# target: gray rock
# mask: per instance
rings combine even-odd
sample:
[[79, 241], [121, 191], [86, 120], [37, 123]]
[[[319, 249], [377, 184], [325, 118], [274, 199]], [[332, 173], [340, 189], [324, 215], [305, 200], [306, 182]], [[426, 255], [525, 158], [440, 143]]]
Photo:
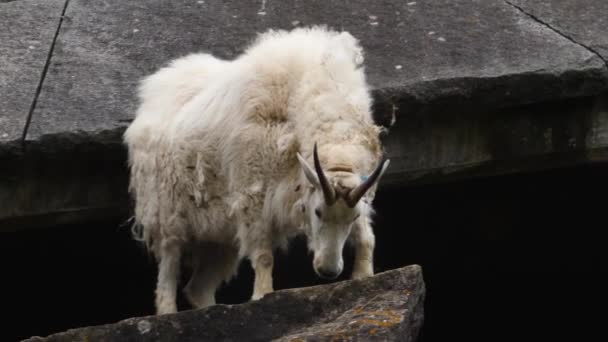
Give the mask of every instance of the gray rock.
[[537, 0], [533, 1], [517, 0], [506, 0], [537, 20], [547, 25], [561, 34], [592, 51], [602, 57], [604, 61], [608, 61], [608, 2], [604, 0], [579, 0], [575, 1], [563, 0]]
[[367, 279], [342, 282], [312, 287], [277, 291], [256, 302], [250, 302], [239, 305], [216, 305], [206, 309], [186, 311], [169, 315], [129, 319], [113, 324], [75, 329], [43, 338], [35, 337], [27, 341], [271, 341], [415, 341], [423, 324], [425, 289], [421, 268], [417, 264], [399, 269], [385, 272]]
[[[195, 51], [208, 51], [225, 58], [233, 58], [260, 32], [270, 28], [290, 28], [301, 25], [324, 24], [349, 31], [359, 38], [366, 49], [369, 78], [381, 102], [397, 104], [407, 114], [422, 104], [471, 101], [479, 105], [499, 106], [594, 94], [607, 87], [607, 72], [602, 60], [594, 54], [542, 25], [503, 1], [454, 1], [444, 0], [409, 2], [394, 0], [380, 2], [323, 0], [319, 1], [262, 1], [254, 2], [206, 0], [165, 2], [160, 0], [100, 1], [71, 0], [69, 4], [49, 71], [27, 137], [30, 143], [45, 135], [73, 132], [94, 138], [101, 131], [124, 128], [133, 115], [136, 104], [134, 94], [137, 81], [173, 58]], [[387, 122], [381, 114], [379, 120]]]
[[[405, 184], [569, 165], [596, 160], [608, 160], [606, 105], [599, 94], [607, 85], [606, 66], [594, 52], [539, 20], [540, 12], [533, 16], [502, 0], [474, 1], [433, 0], [429, 1], [281, 1], [253, 2], [208, 0], [204, 1], [118, 0], [93, 1], [70, 0], [27, 137], [25, 161], [14, 162], [3, 157], [0, 181], [0, 202], [7, 203], [0, 211], [0, 225], [5, 229], [15, 229], [37, 223], [50, 225], [94, 212], [104, 215], [118, 207], [127, 208], [125, 159], [120, 136], [133, 116], [136, 105], [135, 93], [137, 82], [172, 59], [196, 51], [206, 51], [225, 58], [234, 58], [260, 32], [270, 28], [286, 28], [323, 23], [350, 31], [361, 40], [366, 50], [367, 74], [374, 87], [376, 120], [391, 129], [385, 140], [392, 163], [381, 185]], [[564, 15], [552, 23], [570, 22], [573, 32], [585, 32], [588, 22], [568, 18]], [[602, 42], [601, 25], [592, 24], [588, 38]], [[591, 4], [594, 13], [602, 13], [604, 4], [599, 0]], [[3, 150], [12, 145], [0, 140], [0, 158]], [[566, 2], [552, 1], [552, 9]], [[1, 5], [11, 6], [27, 0]]]
[[23, 134], [28, 114], [36, 93], [37, 89], [61, 15], [65, 0], [23, 0], [14, 2], [0, 1], [0, 157], [10, 150], [19, 148], [19, 143]]
[[[608, 160], [608, 92], [602, 96], [566, 100], [514, 108], [479, 110], [453, 109], [449, 112], [420, 112], [414, 115], [405, 115], [392, 127], [388, 136], [384, 137], [384, 144], [392, 164], [380, 184], [381, 188], [421, 183], [429, 183], [491, 175], [532, 171]], [[26, 164], [20, 167], [18, 162], [9, 162], [1, 168], [0, 187], [0, 230], [24, 229], [39, 226], [51, 226], [61, 223], [96, 219], [100, 217], [120, 219], [129, 216], [128, 174], [124, 147], [117, 143], [113, 145], [108, 142], [120, 140], [114, 135], [107, 135], [105, 143], [93, 144], [77, 137], [65, 143], [54, 141], [50, 136], [42, 140], [44, 145], [55, 146], [72, 144], [79, 147], [56, 154], [43, 151], [26, 154]]]

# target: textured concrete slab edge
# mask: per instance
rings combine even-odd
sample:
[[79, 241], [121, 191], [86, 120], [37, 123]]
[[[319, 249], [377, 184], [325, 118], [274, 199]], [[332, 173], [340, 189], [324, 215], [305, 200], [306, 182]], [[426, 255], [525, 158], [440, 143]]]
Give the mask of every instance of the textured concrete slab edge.
[[[478, 87], [480, 93], [463, 95], [459, 93], [451, 93], [448, 89], [454, 89], [454, 85], [471, 80], [467, 78], [451, 79], [444, 79], [417, 83], [399, 88], [379, 88], [372, 91], [374, 102], [374, 116], [377, 123], [386, 127], [391, 127], [398, 119], [399, 113], [413, 114], [422, 111], [431, 113], [441, 108], [469, 108], [477, 110], [487, 108], [503, 108], [530, 104], [540, 102], [558, 100], [541, 94], [534, 94], [511, 101], [509, 96], [500, 98], [492, 94], [503, 93], [507, 85], [514, 82], [504, 82], [504, 78], [508, 77], [517, 79], [516, 83], [528, 84], [535, 81], [529, 77], [537, 77], [538, 74], [525, 73], [520, 75], [499, 76], [495, 78], [486, 78], [487, 85]], [[122, 134], [130, 122], [122, 122], [113, 129], [92, 131], [67, 131], [60, 133], [42, 135], [39, 139], [24, 141], [24, 151], [41, 150], [49, 152], [60, 151], [78, 144], [99, 143], [122, 144]], [[592, 73], [593, 77], [586, 77], [576, 81], [575, 89], [563, 99], [597, 95], [608, 89], [608, 69], [596, 70]], [[517, 84], [511, 84], [510, 88], [517, 92]], [[428, 98], [428, 89], [434, 89], [432, 96]], [[2, 156], [2, 144], [0, 144], [0, 159]], [[580, 76], [589, 76], [586, 72]], [[546, 77], [553, 77], [548, 73]]]
[[[532, 172], [608, 161], [608, 92], [600, 96], [565, 100], [506, 109], [501, 112], [485, 111], [476, 114], [467, 112], [425, 113], [404, 116], [383, 139], [392, 162], [391, 167], [381, 183], [380, 189], [453, 181], [492, 176]], [[0, 177], [0, 202], [7, 204], [0, 211], [0, 219], [4, 230], [25, 229], [31, 223], [38, 227], [40, 223], [51, 226], [56, 222], [82, 222], [87, 219], [96, 220], [98, 215], [86, 216], [92, 207], [95, 212], [106, 212], [127, 218], [131, 203], [127, 192], [128, 174], [125, 146], [119, 141], [124, 128], [111, 130], [98, 132], [93, 136], [83, 133], [46, 136], [35, 144], [26, 156], [27, 160], [8, 162]], [[386, 105], [387, 117], [399, 110], [392, 105]], [[113, 209], [117, 207], [124, 209], [119, 213]], [[35, 218], [48, 217], [46, 221]]]
[[[517, 160], [497, 161], [490, 160], [472, 163], [449, 166], [432, 169], [409, 170], [385, 175], [379, 187], [380, 192], [391, 189], [432, 184], [437, 184], [481, 178], [505, 176], [513, 174], [529, 174], [554, 169], [608, 162], [608, 147], [581, 152], [557, 153], [546, 155], [523, 158]], [[110, 219], [125, 220], [125, 224], [132, 213], [131, 202], [127, 197], [127, 190], [126, 186], [112, 190], [120, 194], [122, 199], [111, 202], [99, 203], [94, 207], [86, 207], [58, 208], [54, 210], [24, 212], [19, 215], [0, 217], [0, 232], [7, 232], [20, 230], [50, 227], [55, 225], [102, 221]], [[94, 192], [88, 184], [81, 184], [83, 191]], [[50, 194], [61, 189], [53, 189]], [[127, 182], [126, 175], [122, 181]]]
[[385, 177], [383, 184], [414, 184], [466, 178], [494, 174], [502, 174], [566, 166], [607, 160], [608, 138], [608, 93], [595, 97], [579, 98], [499, 110], [471, 112], [456, 111], [428, 116], [423, 114], [408, 116], [406, 121], [399, 121], [383, 139], [383, 143], [392, 160], [391, 171]]
[[[105, 217], [122, 218], [129, 214], [130, 206], [128, 191], [128, 170], [126, 150], [122, 144], [116, 142], [123, 131], [99, 132], [93, 141], [77, 135], [71, 135], [60, 137], [47, 137], [38, 142], [39, 146], [28, 146], [27, 153], [2, 160], [4, 164], [0, 171], [0, 213], [0, 231], [31, 228], [86, 221]], [[47, 149], [50, 144], [53, 148]]]
[[379, 188], [382, 190], [395, 187], [405, 187], [432, 184], [438, 184], [480, 178], [506, 176], [506, 175], [535, 173], [549, 170], [608, 162], [608, 146], [604, 148], [596, 148], [584, 151], [561, 152], [523, 157], [516, 160], [490, 160], [426, 169], [410, 170], [395, 172], [384, 176], [383, 182]]
[[[454, 90], [467, 83], [480, 78], [464, 78], [444, 79], [414, 83], [400, 87], [374, 89], [372, 93], [374, 100], [374, 116], [377, 123], [386, 127], [390, 127], [399, 119], [399, 115], [413, 115], [420, 112], [424, 112], [430, 115], [434, 112], [445, 111], [446, 107], [452, 110], [480, 110], [508, 108], [539, 103], [599, 95], [608, 90], [608, 68], [603, 67], [599, 69], [566, 71], [559, 78], [550, 73], [525, 73], [514, 75], [506, 75], [486, 78], [468, 93], [462, 93]], [[567, 89], [558, 99], [540, 90], [546, 88], [546, 84], [550, 84], [554, 87], [558, 86]], [[522, 90], [521, 85], [525, 85], [539, 91]]]

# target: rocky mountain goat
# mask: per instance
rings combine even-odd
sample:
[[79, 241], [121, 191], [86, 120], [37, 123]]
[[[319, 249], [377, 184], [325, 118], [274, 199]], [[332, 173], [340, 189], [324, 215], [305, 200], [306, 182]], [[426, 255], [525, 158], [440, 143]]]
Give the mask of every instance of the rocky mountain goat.
[[389, 162], [383, 158], [379, 139], [380, 127], [374, 124], [371, 115], [371, 98], [364, 74], [362, 50], [357, 40], [347, 32], [337, 32], [320, 27], [282, 31], [269, 31], [259, 36], [242, 55], [232, 61], [222, 60], [208, 54], [192, 54], [176, 60], [143, 80], [139, 90], [140, 104], [135, 119], [123, 136], [129, 152], [130, 173], [130, 190], [135, 201], [135, 234], [155, 256], [159, 264], [156, 297], [157, 314], [176, 312], [176, 295], [181, 257], [192, 257], [193, 273], [183, 292], [195, 308], [215, 304], [215, 290], [234, 275], [241, 258], [250, 258], [255, 273], [253, 300], [258, 299], [272, 291], [273, 250], [286, 247], [289, 239], [299, 234], [305, 234], [314, 257], [313, 268], [321, 278], [335, 279], [343, 270], [342, 249], [348, 239], [355, 247], [354, 279], [373, 275], [374, 235], [371, 226], [372, 203], [377, 183]]

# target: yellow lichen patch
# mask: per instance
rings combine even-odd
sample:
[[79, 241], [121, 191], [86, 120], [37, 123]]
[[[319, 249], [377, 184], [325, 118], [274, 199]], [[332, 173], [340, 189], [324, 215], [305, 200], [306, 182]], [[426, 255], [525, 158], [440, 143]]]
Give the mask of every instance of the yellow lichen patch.
[[345, 332], [343, 331], [338, 331], [337, 333], [336, 331], [332, 337], [331, 342], [335, 342], [348, 341], [349, 339], [345, 334]]
[[305, 341], [301, 338], [294, 338], [289, 341], [291, 342], [303, 342]]
[[362, 329], [371, 336], [373, 335], [377, 335], [381, 328], [387, 328], [395, 325], [401, 323], [403, 317], [397, 311], [391, 310], [384, 310], [368, 311], [364, 310], [364, 307], [357, 307], [351, 310], [355, 315], [350, 319], [354, 319], [348, 324], [348, 329], [340, 329], [333, 331], [329, 330], [323, 334], [333, 342], [344, 341], [349, 341], [352, 335], [358, 331], [363, 332]]
[[384, 310], [380, 311], [368, 311], [364, 313], [368, 316], [379, 316], [394, 320], [396, 320], [400, 321], [401, 319], [401, 315], [400, 315], [393, 310]]
[[369, 319], [362, 319], [358, 321], [364, 324], [374, 325], [380, 327], [387, 328], [385, 327], [390, 327], [400, 322], [396, 322], [388, 320], [382, 320], [384, 321]]
[[362, 318], [355, 321], [360, 324], [366, 324], [373, 325], [379, 327], [388, 327], [392, 326], [401, 322], [401, 316], [392, 310], [384, 310], [380, 311], [369, 311], [361, 312], [365, 314], [366, 318]]

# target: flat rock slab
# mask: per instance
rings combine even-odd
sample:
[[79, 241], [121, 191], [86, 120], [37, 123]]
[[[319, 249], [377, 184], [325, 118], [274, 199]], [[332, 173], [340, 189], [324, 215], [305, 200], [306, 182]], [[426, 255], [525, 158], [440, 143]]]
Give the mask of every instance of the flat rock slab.
[[305, 288], [277, 291], [258, 301], [237, 305], [216, 305], [206, 309], [186, 311], [170, 315], [133, 318], [113, 324], [76, 329], [42, 338], [34, 337], [27, 341], [225, 341], [374, 341], [416, 341], [423, 322], [425, 289], [421, 268], [416, 264], [399, 269], [385, 272], [370, 278]]
[[224, 58], [234, 58], [260, 32], [270, 28], [291, 28], [304, 25], [322, 24], [349, 31], [361, 40], [366, 50], [367, 69], [370, 80], [381, 100], [398, 103], [404, 112], [418, 105], [440, 101], [469, 100], [485, 105], [500, 106], [595, 94], [606, 88], [608, 79], [603, 61], [593, 53], [550, 29], [503, 1], [408, 1], [392, 0], [380, 2], [362, 0], [284, 1], [186, 1], [136, 0], [130, 1], [108, 0], [102, 1], [70, 0], [51, 63], [27, 138], [31, 143], [46, 135], [67, 135], [67, 144], [78, 140], [66, 133], [81, 135], [92, 141], [107, 131], [120, 132], [133, 116], [136, 105], [135, 90], [140, 78], [156, 70], [171, 59], [196, 51], [207, 51]]
[[608, 61], [608, 1], [602, 0], [515, 0], [508, 0], [508, 2], [518, 7], [523, 11], [535, 17], [538, 21], [542, 22], [576, 42], [595, 52], [602, 57], [604, 61]]
[[35, 96], [54, 37], [59, 24], [62, 11], [66, 0], [22, 0], [8, 2], [0, 0], [0, 150], [11, 144], [17, 144], [21, 139], [29, 111]]

